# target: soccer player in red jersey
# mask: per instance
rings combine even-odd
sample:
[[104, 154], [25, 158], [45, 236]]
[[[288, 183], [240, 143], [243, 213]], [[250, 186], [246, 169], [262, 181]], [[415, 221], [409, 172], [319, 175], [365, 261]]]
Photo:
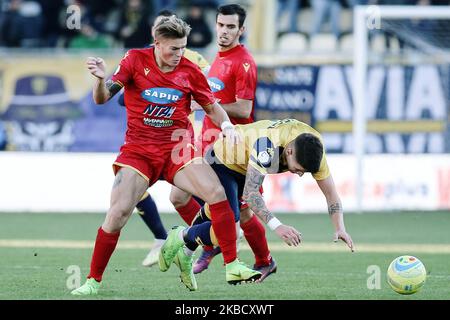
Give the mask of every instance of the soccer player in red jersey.
[[[254, 106], [257, 81], [257, 69], [256, 64], [251, 54], [240, 42], [240, 38], [245, 30], [244, 24], [246, 17], [246, 10], [237, 4], [231, 4], [219, 7], [216, 16], [216, 34], [219, 50], [208, 74], [208, 82], [215, 97], [226, 112], [233, 124], [246, 124], [254, 122]], [[244, 232], [244, 236], [255, 254], [255, 268], [263, 273], [263, 279], [276, 270], [276, 264], [270, 255], [265, 234], [265, 228], [258, 219], [251, 211], [246, 203], [242, 201], [240, 217], [240, 226]], [[176, 188], [172, 188], [171, 199], [174, 206], [186, 222], [190, 224], [200, 209], [199, 204], [188, 194]], [[204, 155], [208, 149], [218, 139], [221, 129], [206, 116], [203, 122], [201, 141], [202, 151]], [[220, 252], [220, 247], [214, 248], [204, 245], [204, 251], [194, 265], [194, 273], [199, 273], [207, 268], [212, 258]]]
[[[223, 253], [227, 272], [232, 272], [243, 280], [256, 279], [262, 274], [239, 263], [236, 252], [236, 234], [234, 226], [234, 215], [218, 178], [210, 166], [201, 160], [195, 162], [193, 140], [191, 134], [189, 116], [191, 99], [195, 99], [222, 130], [229, 143], [238, 143], [240, 139], [224, 110], [215, 101], [204, 76], [198, 67], [183, 57], [190, 28], [184, 21], [172, 16], [160, 20], [155, 29], [155, 45], [151, 48], [129, 50], [121, 61], [111, 80], [105, 81], [105, 64], [102, 58], [88, 58], [87, 67], [96, 80], [93, 90], [94, 101], [98, 104], [104, 104], [124, 86], [127, 115], [127, 130], [124, 143], [113, 166], [116, 177], [112, 188], [110, 206], [105, 219], [98, 231], [91, 262], [90, 272], [84, 285], [72, 291], [72, 295], [94, 295], [98, 293], [104, 271], [117, 244], [120, 233], [145, 191], [161, 177], [180, 188], [205, 200], [211, 208], [212, 226]], [[183, 282], [192, 290], [196, 290], [197, 286], [192, 271], [192, 253], [185, 247], [176, 252], [172, 253], [171, 260], [177, 256]], [[161, 252], [167, 262], [167, 253]]]
[[[162, 221], [156, 204], [149, 192], [145, 192], [140, 201], [136, 206], [137, 212], [154, 236], [154, 242], [152, 247], [142, 262], [142, 266], [150, 267], [158, 263], [159, 252], [163, 244], [167, 237], [167, 232]], [[206, 59], [197, 52], [186, 48], [183, 56], [195, 64], [199, 66], [204, 74], [209, 70], [210, 66]], [[151, 29], [153, 40], [155, 37], [154, 30], [160, 19], [177, 14], [169, 10], [162, 10], [156, 16]], [[124, 98], [124, 94], [121, 94], [118, 100], [121, 106], [125, 106]]]

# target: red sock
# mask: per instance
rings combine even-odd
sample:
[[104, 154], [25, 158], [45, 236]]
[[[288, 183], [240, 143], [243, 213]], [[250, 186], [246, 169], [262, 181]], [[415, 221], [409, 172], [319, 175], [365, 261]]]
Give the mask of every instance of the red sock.
[[236, 228], [234, 214], [227, 200], [226, 200], [213, 204], [209, 204], [209, 208], [211, 213], [211, 220], [213, 229], [218, 242], [221, 249], [225, 264], [229, 263], [233, 261], [237, 258], [236, 247]]
[[213, 246], [205, 245], [202, 247], [204, 251], [211, 251], [215, 248]]
[[252, 218], [245, 223], [240, 225], [243, 231], [244, 231], [244, 235], [255, 256], [256, 263], [255, 261], [256, 266], [267, 265], [270, 263], [270, 251], [269, 251], [264, 227], [256, 215], [253, 215]]
[[90, 271], [88, 278], [93, 278], [99, 282], [102, 280], [102, 276], [112, 254], [115, 249], [121, 231], [114, 233], [107, 233], [100, 227], [98, 231], [91, 262]]
[[189, 201], [185, 206], [181, 207], [175, 208], [176, 210], [185, 222], [189, 225], [190, 225], [197, 214], [201, 207], [200, 205], [192, 196]]

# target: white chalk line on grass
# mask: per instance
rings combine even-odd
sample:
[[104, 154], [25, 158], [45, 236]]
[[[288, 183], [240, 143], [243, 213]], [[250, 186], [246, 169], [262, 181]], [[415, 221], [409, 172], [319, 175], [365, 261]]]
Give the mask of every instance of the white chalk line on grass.
[[[375, 253], [398, 252], [405, 254], [428, 253], [450, 254], [450, 244], [388, 244], [380, 244], [362, 243], [355, 246], [356, 252], [371, 252]], [[93, 249], [94, 241], [79, 240], [81, 241], [67, 240], [50, 240], [28, 239], [0, 239], [0, 248], [50, 248], [73, 249]], [[297, 247], [290, 247], [283, 243], [269, 243], [270, 251], [299, 252], [343, 252], [350, 250], [343, 242], [333, 243], [306, 242]], [[152, 242], [142, 241], [126, 241], [119, 241], [118, 246], [119, 249], [151, 249]], [[241, 244], [241, 250], [251, 250], [247, 244]]]
[[[345, 272], [317, 271], [307, 271], [303, 270], [296, 272], [299, 276], [338, 276], [342, 278], [350, 278], [354, 279], [358, 278], [362, 278], [366, 279], [367, 275], [366, 268], [359, 273], [353, 272]], [[5, 270], [35, 270], [56, 271], [54, 270], [66, 271], [66, 269], [60, 267], [50, 266], [41, 266], [19, 265], [13, 265], [9, 266], [4, 266]], [[120, 267], [120, 272], [137, 272], [142, 273], [144, 269], [148, 269], [148, 267]], [[433, 272], [427, 276], [435, 279], [439, 279], [450, 280], [450, 275], [446, 274], [437, 274]], [[159, 270], [157, 265], [150, 269], [158, 271]], [[112, 268], [109, 272], [113, 273], [116, 268]], [[87, 265], [84, 271], [88, 272], [88, 267]]]

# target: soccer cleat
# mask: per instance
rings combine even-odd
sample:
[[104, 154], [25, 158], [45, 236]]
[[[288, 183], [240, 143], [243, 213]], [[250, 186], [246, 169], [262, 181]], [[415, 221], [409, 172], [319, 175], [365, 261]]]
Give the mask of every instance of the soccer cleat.
[[254, 270], [261, 272], [262, 276], [255, 282], [259, 282], [259, 283], [263, 281], [271, 274], [276, 273], [277, 269], [277, 265], [276, 261], [272, 258], [271, 259], [269, 265], [263, 266], [254, 266]]
[[146, 267], [150, 267], [158, 263], [160, 250], [161, 250], [162, 244], [155, 244], [151, 250], [149, 252], [145, 258], [142, 263], [142, 266]]
[[164, 272], [168, 270], [176, 255], [179, 249], [184, 245], [184, 241], [179, 237], [179, 233], [183, 231], [186, 228], [182, 226], [178, 226], [172, 228], [168, 234], [167, 238], [161, 248], [158, 261], [160, 270]]
[[248, 267], [242, 262], [237, 259], [236, 260], [226, 265], [226, 281], [230, 284], [236, 285], [236, 284], [244, 282], [245, 283], [249, 282], [253, 282], [257, 280], [262, 276], [261, 272], [252, 269]]
[[101, 285], [101, 282], [97, 282], [94, 278], [88, 278], [84, 285], [72, 291], [71, 292], [72, 295], [81, 296], [97, 295], [99, 289]]
[[221, 251], [220, 247], [214, 247], [213, 250], [205, 250], [203, 249], [201, 254], [199, 258], [195, 261], [193, 269], [193, 273], [196, 274], [200, 273], [208, 268], [209, 265], [212, 260], [217, 254], [221, 253]]
[[181, 272], [180, 277], [181, 281], [190, 291], [194, 291], [198, 289], [197, 282], [194, 275], [192, 265], [193, 261], [193, 257], [186, 254], [184, 250], [184, 246], [178, 250], [173, 262], [177, 265]]

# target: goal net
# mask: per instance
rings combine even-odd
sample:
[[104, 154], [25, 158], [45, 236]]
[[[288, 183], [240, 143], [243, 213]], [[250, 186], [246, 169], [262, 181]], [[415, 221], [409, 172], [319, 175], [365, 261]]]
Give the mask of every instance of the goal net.
[[[450, 6], [356, 6], [354, 13], [354, 61], [353, 98], [354, 103], [353, 124], [354, 153], [356, 161], [355, 174], [356, 210], [361, 212], [367, 208], [364, 203], [365, 180], [369, 174], [365, 165], [368, 153], [390, 153], [409, 156], [421, 154], [448, 154], [450, 150], [449, 117], [450, 85]], [[379, 171], [390, 163], [380, 163]], [[384, 77], [384, 82], [377, 80]]]

